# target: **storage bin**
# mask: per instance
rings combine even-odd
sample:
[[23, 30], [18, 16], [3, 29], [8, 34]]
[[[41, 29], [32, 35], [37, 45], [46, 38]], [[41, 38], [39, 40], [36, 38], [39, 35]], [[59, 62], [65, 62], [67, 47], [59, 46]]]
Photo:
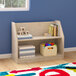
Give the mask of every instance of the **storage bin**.
[[40, 51], [41, 55], [46, 56], [56, 56], [57, 54], [57, 45], [51, 46], [46, 46], [44, 47], [41, 43], [40, 47]]
[[35, 46], [33, 45], [22, 45], [24, 46], [19, 46], [19, 58], [28, 57], [34, 57], [35, 55]]

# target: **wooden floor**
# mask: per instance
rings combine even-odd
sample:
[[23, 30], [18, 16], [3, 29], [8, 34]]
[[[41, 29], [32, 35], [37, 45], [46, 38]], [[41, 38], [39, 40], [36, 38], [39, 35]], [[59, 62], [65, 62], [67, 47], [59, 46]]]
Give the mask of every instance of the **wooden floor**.
[[0, 71], [6, 71], [18, 69], [24, 69], [36, 67], [47, 66], [55, 65], [60, 64], [67, 63], [76, 62], [76, 52], [66, 52], [65, 54], [65, 58], [61, 60], [55, 60], [43, 62], [29, 63], [20, 64], [16, 64], [12, 59], [4, 59], [0, 60]]

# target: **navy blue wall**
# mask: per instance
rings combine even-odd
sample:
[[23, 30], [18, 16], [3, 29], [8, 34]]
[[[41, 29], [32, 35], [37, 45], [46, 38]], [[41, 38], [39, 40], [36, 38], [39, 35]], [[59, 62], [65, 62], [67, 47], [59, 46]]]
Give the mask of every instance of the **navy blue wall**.
[[30, 5], [31, 3], [30, 7], [30, 11], [23, 11], [17, 12], [19, 11], [15, 12], [17, 11], [11, 12], [0, 12], [0, 53], [2, 54], [7, 53], [11, 53], [11, 23], [12, 21], [21, 22], [25, 22], [29, 21], [27, 22], [34, 21], [47, 21], [54, 20], [58, 19], [61, 20], [64, 33], [65, 37], [65, 47], [75, 47], [76, 45], [76, 33], [75, 35], [76, 31], [76, 0], [31, 0]]

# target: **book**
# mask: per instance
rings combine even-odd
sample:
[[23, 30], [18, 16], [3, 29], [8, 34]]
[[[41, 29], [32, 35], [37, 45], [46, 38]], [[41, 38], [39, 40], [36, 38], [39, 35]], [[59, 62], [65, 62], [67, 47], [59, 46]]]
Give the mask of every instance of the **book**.
[[54, 36], [56, 36], [57, 35], [56, 30], [57, 28], [55, 24], [54, 29]]
[[56, 36], [60, 35], [59, 34], [58, 30], [59, 28], [58, 29], [58, 24], [56, 24]]
[[49, 35], [53, 36], [54, 35], [54, 31], [53, 33], [54, 29], [54, 25], [52, 24], [50, 24], [49, 29]]
[[32, 35], [30, 34], [26, 35], [17, 35], [17, 36], [19, 40], [24, 39], [32, 39]]
[[58, 36], [58, 24], [54, 23], [51, 23], [49, 26], [49, 35], [54, 36]]

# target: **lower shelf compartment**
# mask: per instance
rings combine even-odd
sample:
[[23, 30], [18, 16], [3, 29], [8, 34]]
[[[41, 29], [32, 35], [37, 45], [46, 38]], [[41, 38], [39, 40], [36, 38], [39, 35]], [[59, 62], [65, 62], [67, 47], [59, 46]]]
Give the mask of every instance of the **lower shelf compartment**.
[[31, 57], [19, 58], [17, 62], [18, 63], [22, 63], [27, 62], [25, 63], [33, 62], [44, 61], [48, 60], [61, 59], [65, 57], [61, 54], [57, 54], [56, 56], [43, 56], [39, 54], [35, 54], [37, 55], [35, 57]]

